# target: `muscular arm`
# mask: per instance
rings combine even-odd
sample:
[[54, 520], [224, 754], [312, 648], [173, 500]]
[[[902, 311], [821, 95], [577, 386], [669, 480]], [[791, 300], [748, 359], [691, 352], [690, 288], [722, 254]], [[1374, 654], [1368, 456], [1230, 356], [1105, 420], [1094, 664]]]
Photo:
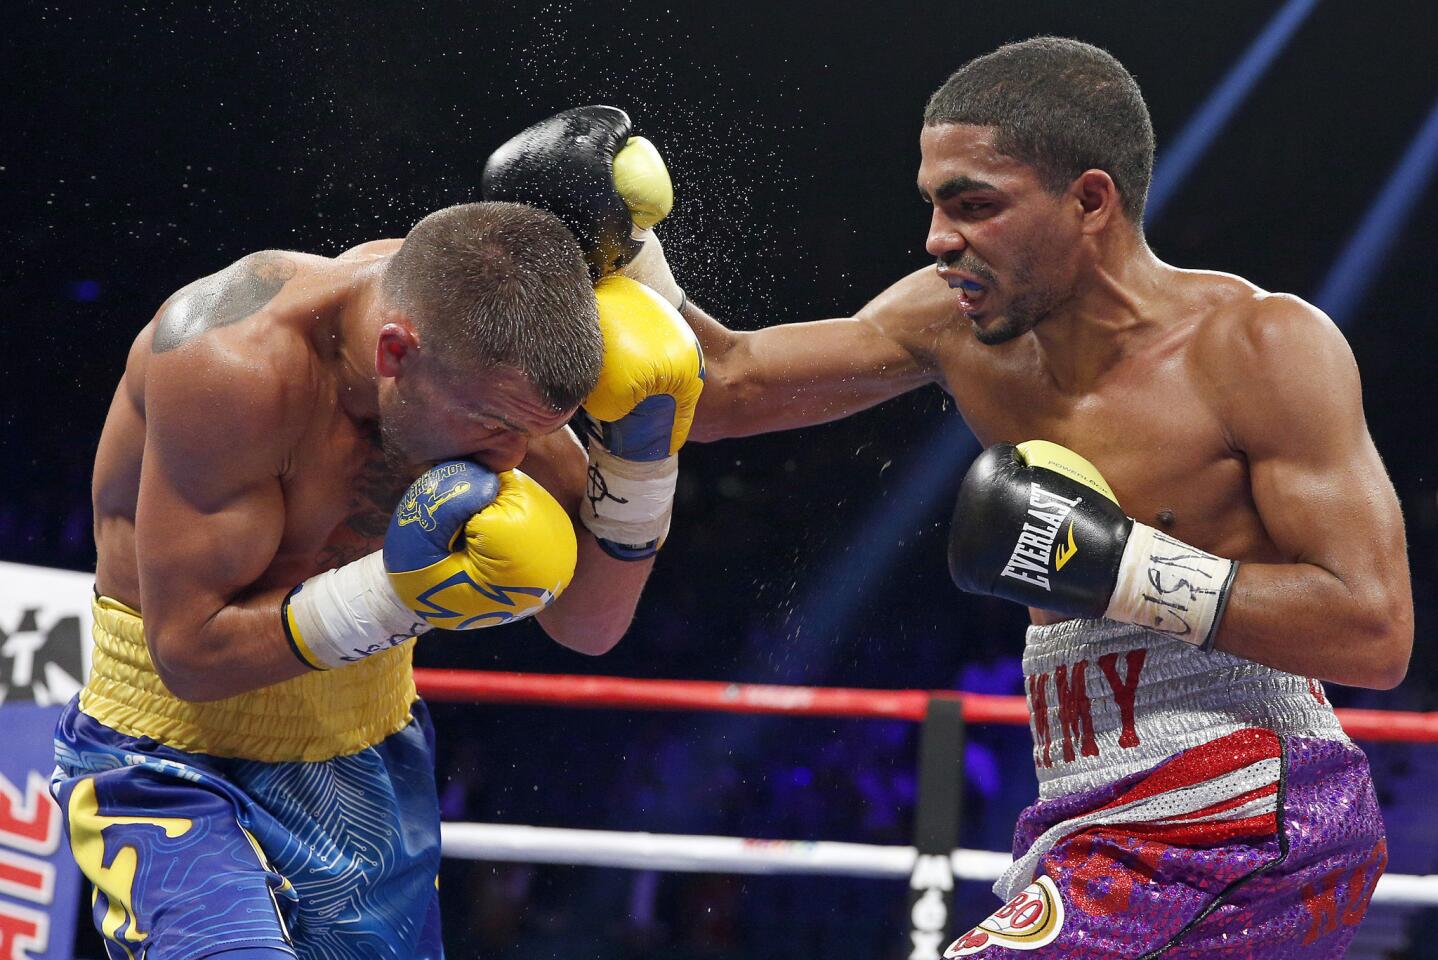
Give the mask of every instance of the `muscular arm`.
[[1216, 643], [1216, 648], [1290, 672], [1357, 686], [1391, 689], [1403, 679], [1413, 644], [1413, 607], [1400, 506], [1365, 424], [1357, 366], [1341, 333], [1317, 310], [1290, 297], [1269, 297], [1257, 307], [1253, 321], [1227, 342], [1217, 385], [1220, 396], [1235, 400], [1224, 412], [1236, 445], [1248, 458], [1253, 498], [1271, 539], [1292, 563], [1241, 563]]
[[160, 678], [177, 697], [198, 701], [232, 696], [300, 675], [308, 670], [291, 651], [281, 626], [280, 605], [289, 587], [254, 589], [275, 558], [284, 528], [284, 499], [280, 478], [291, 437], [296, 385], [308, 381], [303, 362], [269, 351], [227, 348], [218, 337], [206, 336], [151, 357], [146, 379], [146, 444], [136, 511], [135, 531], [141, 605], [149, 649]]
[[752, 332], [732, 331], [690, 303], [683, 313], [698, 336], [705, 353], [706, 379], [690, 438], [703, 441], [789, 429], [839, 419], [940, 378], [932, 349], [938, 336], [953, 320], [953, 301], [932, 268], [924, 268], [898, 282], [850, 318], [777, 325]]
[[536, 618], [549, 636], [563, 646], [588, 655], [601, 655], [615, 646], [627, 630], [654, 562], [652, 558], [635, 561], [620, 561], [609, 556], [598, 546], [593, 535], [578, 522], [580, 503], [586, 488], [588, 461], [582, 446], [570, 430], [564, 429], [531, 442], [521, 469], [532, 476], [556, 498], [574, 520], [578, 543], [578, 558], [574, 576], [565, 592]]

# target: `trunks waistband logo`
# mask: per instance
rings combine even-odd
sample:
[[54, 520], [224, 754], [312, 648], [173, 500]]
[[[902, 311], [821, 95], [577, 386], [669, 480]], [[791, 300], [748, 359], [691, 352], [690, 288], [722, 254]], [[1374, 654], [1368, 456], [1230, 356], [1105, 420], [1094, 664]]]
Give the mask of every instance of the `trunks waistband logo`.
[[[1030, 501], [1025, 522], [1003, 571], [1002, 576], [1038, 586], [1047, 591], [1051, 590], [1048, 574], [1050, 559], [1054, 554], [1055, 540], [1065, 520], [1082, 498], [1066, 498], [1043, 488], [1036, 482], [1031, 482]], [[1067, 545], [1059, 545], [1054, 570], [1061, 569], [1078, 551], [1070, 522]]]

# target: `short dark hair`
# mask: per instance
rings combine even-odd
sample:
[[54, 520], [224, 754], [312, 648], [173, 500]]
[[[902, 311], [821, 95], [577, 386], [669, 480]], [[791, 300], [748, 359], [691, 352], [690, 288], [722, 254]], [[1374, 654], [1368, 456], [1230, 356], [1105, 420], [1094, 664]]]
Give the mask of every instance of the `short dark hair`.
[[996, 146], [1002, 153], [1034, 168], [1046, 189], [1058, 194], [1086, 169], [1103, 169], [1119, 188], [1122, 209], [1133, 224], [1140, 227], [1153, 168], [1154, 140], [1150, 115], [1136, 81], [1117, 59], [1104, 50], [1076, 40], [1053, 37], [1038, 37], [1000, 47], [961, 66], [929, 99], [924, 116], [925, 126], [953, 123], [992, 126], [998, 131]]
[[501, 366], [518, 370], [557, 411], [577, 406], [597, 384], [603, 351], [594, 292], [581, 251], [571, 232], [551, 213], [517, 203], [482, 202], [452, 206], [430, 214], [415, 225], [386, 267], [382, 288], [391, 302], [406, 313], [448, 366]]

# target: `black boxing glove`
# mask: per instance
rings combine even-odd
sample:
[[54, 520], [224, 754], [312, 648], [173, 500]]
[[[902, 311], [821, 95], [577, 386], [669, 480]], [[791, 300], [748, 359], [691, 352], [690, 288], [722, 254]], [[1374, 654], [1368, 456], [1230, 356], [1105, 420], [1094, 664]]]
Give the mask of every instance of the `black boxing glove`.
[[644, 231], [668, 214], [673, 202], [672, 185], [660, 155], [645, 138], [631, 136], [632, 122], [624, 111], [611, 106], [591, 105], [567, 110], [534, 124], [496, 149], [485, 164], [481, 186], [483, 199], [525, 203], [554, 213], [577, 236], [595, 281], [623, 268], [638, 255], [646, 243], [633, 236], [635, 226]]
[[958, 492], [950, 533], [949, 566], [952, 579], [962, 590], [995, 596], [1069, 616], [1107, 617], [1175, 636], [1206, 651], [1211, 650], [1238, 563], [1213, 556], [1125, 516], [1106, 481], [1088, 461], [1064, 447], [1043, 440], [1017, 444], [996, 444], [982, 453], [969, 470]]

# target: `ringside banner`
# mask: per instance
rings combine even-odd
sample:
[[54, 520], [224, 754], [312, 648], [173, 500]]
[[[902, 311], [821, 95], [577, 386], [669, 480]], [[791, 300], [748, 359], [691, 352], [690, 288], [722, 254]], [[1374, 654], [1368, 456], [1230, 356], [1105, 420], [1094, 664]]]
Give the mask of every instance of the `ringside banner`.
[[92, 575], [0, 562], [0, 960], [68, 960], [72, 956], [80, 875], [64, 841], [60, 813], [47, 791], [53, 767], [53, 729], [64, 704], [78, 691], [88, 668]]

